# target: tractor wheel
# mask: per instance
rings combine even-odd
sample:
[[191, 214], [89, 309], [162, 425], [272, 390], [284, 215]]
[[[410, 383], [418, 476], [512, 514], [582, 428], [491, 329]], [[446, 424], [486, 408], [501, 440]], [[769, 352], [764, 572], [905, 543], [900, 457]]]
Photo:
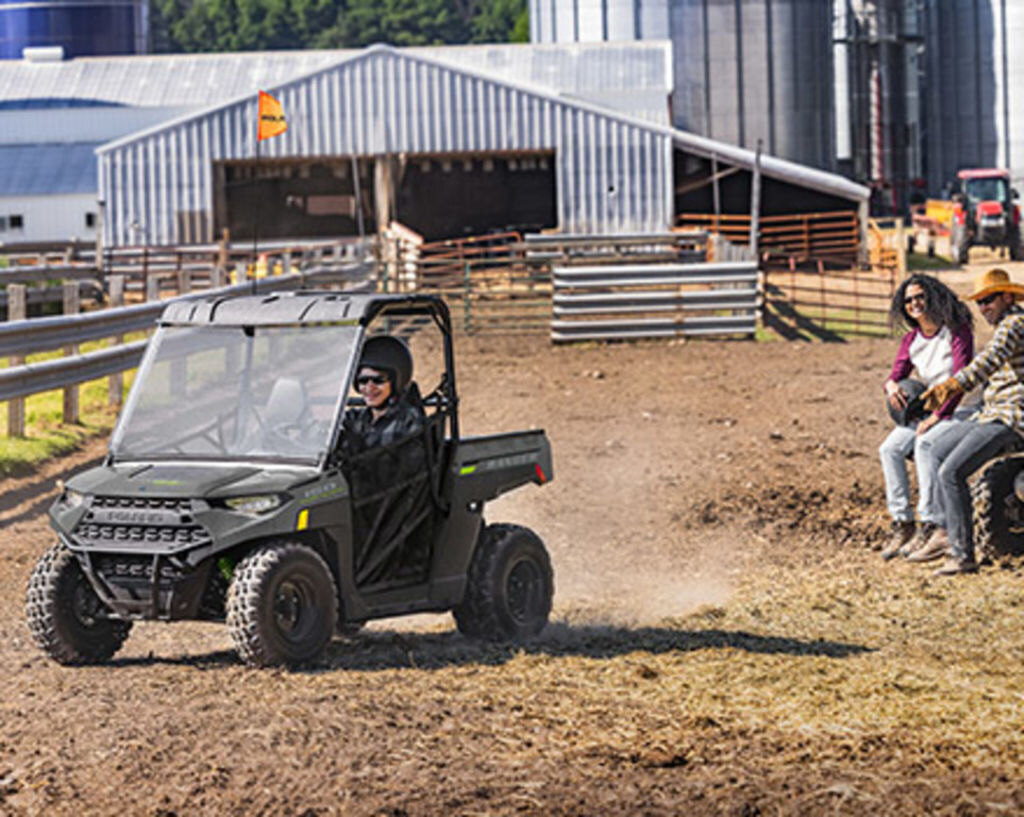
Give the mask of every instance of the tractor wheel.
[[487, 526], [481, 532], [470, 567], [464, 600], [453, 611], [459, 631], [467, 636], [499, 641], [524, 639], [539, 633], [546, 625], [551, 610], [554, 587], [550, 559], [543, 543], [533, 531], [517, 525], [501, 524]]
[[27, 590], [26, 609], [28, 627], [36, 643], [55, 661], [67, 665], [103, 663], [111, 658], [122, 646], [132, 628], [132, 622], [111, 618], [108, 609], [96, 594], [72, 552], [62, 545], [56, 545], [42, 555], [32, 573]]
[[278, 542], [257, 548], [241, 561], [234, 572], [227, 596], [227, 624], [238, 653], [249, 666], [260, 667], [281, 665], [297, 666], [314, 660], [321, 655], [332, 635], [337, 618], [338, 602], [337, 590], [329, 567], [315, 550], [295, 542]]
[[1024, 554], [1024, 505], [1015, 493], [1015, 480], [1024, 470], [1024, 454], [1014, 454], [992, 461], [980, 474], [972, 488], [973, 519], [975, 548], [981, 559], [993, 560], [1003, 554]]

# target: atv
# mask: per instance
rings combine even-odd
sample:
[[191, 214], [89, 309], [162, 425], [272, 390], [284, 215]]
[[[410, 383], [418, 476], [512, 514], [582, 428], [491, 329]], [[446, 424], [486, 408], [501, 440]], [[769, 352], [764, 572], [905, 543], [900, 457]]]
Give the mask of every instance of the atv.
[[1008, 248], [1011, 260], [1024, 260], [1024, 249], [1021, 244], [1020, 209], [1014, 202], [1018, 195], [1016, 190], [1010, 186], [1010, 171], [995, 169], [969, 169], [958, 172], [959, 189], [953, 196], [955, 202], [950, 235], [951, 255], [959, 264], [967, 264], [971, 246], [987, 246], [991, 248]]
[[[526, 483], [544, 484], [553, 478], [550, 443], [542, 430], [460, 437], [451, 320], [440, 297], [301, 292], [172, 303], [165, 309], [147, 349], [101, 465], [70, 478], [49, 511], [58, 542], [38, 560], [27, 589], [27, 620], [35, 641], [50, 657], [63, 664], [105, 663], [122, 647], [135, 620], [225, 621], [239, 656], [250, 666], [302, 665], [319, 660], [334, 633], [352, 633], [369, 620], [420, 612], [452, 611], [459, 631], [474, 638], [517, 641], [535, 635], [547, 624], [553, 599], [553, 571], [543, 541], [525, 526], [484, 523], [484, 503]], [[422, 432], [356, 453], [346, 443], [345, 413], [358, 410], [360, 399], [349, 397], [365, 343], [396, 327], [440, 336], [430, 359], [417, 361], [437, 382], [424, 396], [414, 381], [407, 393], [422, 409]]]
[[1005, 555], [1019, 555], [1024, 553], [1024, 452], [1016, 450], [988, 462], [971, 485], [975, 548], [980, 560], [993, 562]]

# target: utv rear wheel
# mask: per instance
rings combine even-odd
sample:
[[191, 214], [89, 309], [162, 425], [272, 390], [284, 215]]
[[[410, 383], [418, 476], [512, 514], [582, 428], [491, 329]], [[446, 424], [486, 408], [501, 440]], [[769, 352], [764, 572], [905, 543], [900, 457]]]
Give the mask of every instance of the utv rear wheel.
[[238, 653], [248, 665], [258, 667], [281, 665], [297, 666], [314, 660], [321, 655], [332, 634], [337, 617], [338, 597], [331, 571], [322, 557], [313, 549], [297, 543], [285, 542], [263, 546], [250, 553], [235, 569], [227, 597], [227, 624]]
[[553, 593], [553, 574], [548, 554], [540, 538], [529, 529], [517, 525], [499, 524], [485, 527], [481, 532], [469, 571], [467, 586], [464, 599], [453, 611], [459, 631], [465, 635], [493, 640], [519, 640], [535, 635], [543, 629], [550, 615]]
[[55, 545], [40, 558], [31, 576], [27, 590], [26, 611], [28, 626], [36, 643], [54, 660], [65, 665], [102, 663], [112, 658], [127, 638], [133, 623], [110, 617], [110, 612], [96, 594], [82, 570], [75, 555], [62, 545]]
[[984, 469], [972, 487], [974, 542], [979, 557], [992, 560], [1001, 555], [1024, 553], [1024, 505], [1014, 491], [1016, 477], [1024, 471], [1024, 454], [1014, 454], [995, 460]]

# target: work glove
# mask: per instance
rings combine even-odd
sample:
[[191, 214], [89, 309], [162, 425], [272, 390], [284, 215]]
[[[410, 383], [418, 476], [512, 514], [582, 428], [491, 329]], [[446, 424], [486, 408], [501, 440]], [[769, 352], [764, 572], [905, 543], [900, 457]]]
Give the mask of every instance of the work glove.
[[964, 389], [954, 376], [931, 387], [924, 392], [921, 397], [922, 402], [925, 408], [930, 411], [934, 411], [947, 402], [951, 398], [963, 393]]

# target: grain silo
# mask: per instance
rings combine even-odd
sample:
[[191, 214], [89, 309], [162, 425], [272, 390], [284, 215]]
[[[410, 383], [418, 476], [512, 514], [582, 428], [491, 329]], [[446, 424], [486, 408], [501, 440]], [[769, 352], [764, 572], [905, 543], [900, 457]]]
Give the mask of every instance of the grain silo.
[[954, 178], [958, 169], [970, 167], [1007, 167], [1018, 184], [1024, 179], [1024, 4], [1016, 0], [933, 0], [927, 6], [925, 32], [927, 53], [928, 157], [927, 176], [930, 190], [937, 191]]
[[822, 168], [833, 167], [832, 48], [832, 11], [830, 2], [801, 0], [578, 0], [574, 4], [550, 0], [531, 0], [531, 29], [533, 42], [630, 39], [667, 37], [673, 42], [674, 62], [673, 125], [693, 133], [753, 149], [760, 141], [766, 153]]
[[20, 59], [24, 48], [61, 46], [65, 58], [98, 55], [136, 54], [145, 52], [148, 29], [148, 0], [32, 0], [0, 0], [0, 59]]

